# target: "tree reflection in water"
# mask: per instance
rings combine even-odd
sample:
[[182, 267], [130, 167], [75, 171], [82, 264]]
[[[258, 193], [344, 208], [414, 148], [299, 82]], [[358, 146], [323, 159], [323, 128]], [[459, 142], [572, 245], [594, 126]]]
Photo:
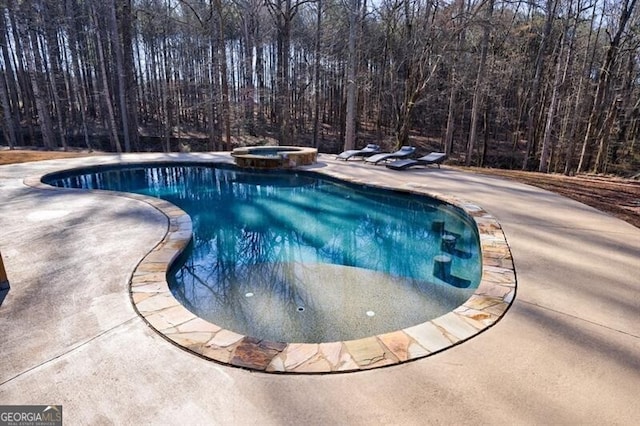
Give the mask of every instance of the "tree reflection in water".
[[[294, 172], [252, 172], [192, 165], [108, 170], [67, 178], [60, 186], [86, 187], [143, 193], [166, 199], [184, 209], [192, 218], [194, 230], [193, 240], [181, 263], [175, 265], [169, 276], [172, 293], [192, 312], [224, 328], [263, 339], [292, 342], [321, 342], [354, 339], [408, 327], [444, 314], [464, 302], [478, 285], [481, 272], [478, 235], [475, 226], [454, 207], [427, 198], [349, 185]], [[433, 258], [444, 251], [452, 258], [450, 283], [433, 276]], [[443, 249], [442, 235], [456, 235], [455, 246]], [[431, 226], [432, 221], [445, 221], [443, 231]]]

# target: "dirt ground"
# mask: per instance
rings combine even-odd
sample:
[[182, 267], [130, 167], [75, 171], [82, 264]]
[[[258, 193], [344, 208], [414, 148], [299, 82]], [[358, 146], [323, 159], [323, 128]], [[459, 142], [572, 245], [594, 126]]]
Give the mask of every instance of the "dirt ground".
[[[640, 181], [604, 176], [594, 176], [584, 175], [573, 177], [568, 177], [561, 175], [547, 174], [509, 170], [472, 168], [463, 168], [478, 173], [511, 179], [548, 190], [576, 200], [610, 214], [640, 228]], [[0, 150], [0, 165], [50, 159], [99, 155], [103, 154], [98, 152], [74, 151], [67, 152], [57, 151], [22, 150]]]
[[64, 158], [88, 156], [95, 155], [99, 155], [102, 153], [94, 152], [90, 153], [86, 151], [52, 151], [30, 150], [17, 150], [0, 149], [0, 165], [43, 160]]

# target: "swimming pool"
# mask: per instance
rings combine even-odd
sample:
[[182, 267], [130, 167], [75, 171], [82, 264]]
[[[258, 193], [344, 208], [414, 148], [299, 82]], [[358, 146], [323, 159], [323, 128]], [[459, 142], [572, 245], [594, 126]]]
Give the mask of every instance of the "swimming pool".
[[[482, 270], [478, 232], [472, 220], [457, 207], [426, 197], [353, 185], [305, 172], [251, 172], [228, 167], [187, 164], [157, 164], [104, 168], [53, 175], [47, 178], [47, 183], [63, 187], [103, 189], [144, 194], [165, 199], [185, 210], [191, 216], [194, 231], [191, 245], [167, 276], [172, 293], [186, 308], [207, 321], [240, 334], [277, 342], [320, 343], [358, 339], [411, 327], [443, 315], [461, 305], [473, 295], [479, 284]], [[443, 257], [448, 259], [446, 274], [439, 273], [434, 261]]]

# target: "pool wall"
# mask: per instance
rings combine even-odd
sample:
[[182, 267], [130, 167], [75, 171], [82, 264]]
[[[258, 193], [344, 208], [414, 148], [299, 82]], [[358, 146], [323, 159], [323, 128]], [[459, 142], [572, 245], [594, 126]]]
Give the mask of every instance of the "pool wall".
[[[129, 193], [113, 193], [121, 196], [143, 201], [164, 213], [168, 221], [167, 231], [162, 241], [142, 259], [131, 276], [130, 285], [130, 297], [135, 309], [150, 326], [166, 339], [191, 352], [221, 363], [270, 373], [328, 373], [357, 371], [393, 365], [419, 359], [439, 352], [461, 343], [491, 327], [505, 314], [514, 299], [516, 291], [516, 277], [510, 250], [501, 227], [497, 220], [478, 205], [441, 194], [431, 193], [428, 187], [415, 183], [404, 184], [399, 187], [369, 180], [363, 181], [340, 172], [340, 167], [323, 169], [317, 173], [349, 182], [432, 197], [458, 207], [473, 219], [478, 229], [482, 253], [482, 279], [473, 296], [451, 312], [427, 322], [393, 332], [350, 341], [323, 343], [289, 343], [264, 341], [223, 329], [196, 316], [179, 303], [171, 293], [166, 278], [170, 267], [190, 242], [192, 235], [192, 219], [183, 211], [165, 200]], [[25, 178], [25, 184], [33, 187], [56, 190], [66, 190], [42, 183], [43, 175]], [[160, 163], [152, 160], [146, 164]], [[102, 190], [79, 190], [93, 192]]]

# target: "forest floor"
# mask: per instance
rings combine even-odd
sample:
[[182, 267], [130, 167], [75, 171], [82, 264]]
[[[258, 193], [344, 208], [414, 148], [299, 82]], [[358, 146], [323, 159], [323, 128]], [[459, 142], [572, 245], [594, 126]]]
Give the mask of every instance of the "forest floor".
[[[482, 174], [510, 179], [548, 190], [578, 201], [610, 214], [640, 228], [640, 181], [626, 179], [610, 176], [599, 176], [583, 175], [571, 177], [555, 174], [545, 174], [512, 170], [460, 167], [460, 169]], [[72, 151], [10, 150], [0, 150], [0, 165], [43, 160], [98, 155], [102, 152]]]

